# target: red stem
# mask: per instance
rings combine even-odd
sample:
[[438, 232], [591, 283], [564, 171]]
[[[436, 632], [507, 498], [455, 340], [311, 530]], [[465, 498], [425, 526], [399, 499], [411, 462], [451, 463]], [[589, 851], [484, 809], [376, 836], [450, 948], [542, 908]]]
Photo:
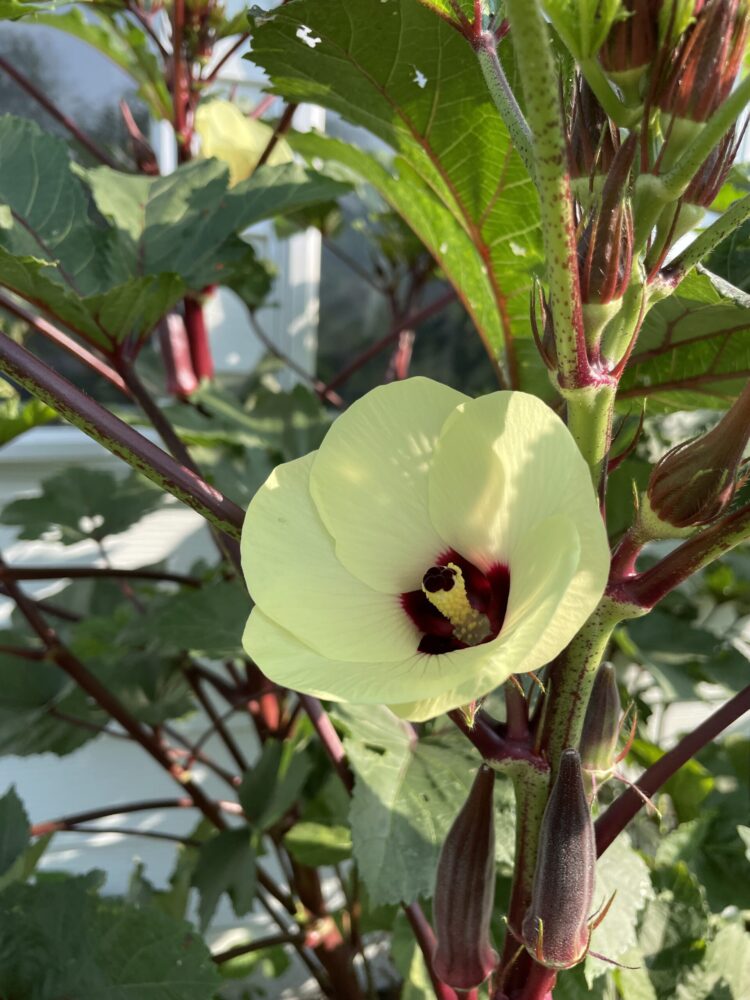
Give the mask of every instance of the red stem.
[[70, 829], [80, 824], [115, 815], [166, 809], [178, 809], [195, 808], [194, 802], [188, 797], [181, 798], [166, 798], [138, 801], [89, 810], [32, 825], [30, 829], [30, 835], [34, 837], [42, 836], [47, 834]]
[[0, 56], [0, 68], [9, 76], [41, 106], [51, 116], [65, 127], [78, 142], [99, 162], [113, 169], [118, 169], [118, 165], [63, 112], [53, 103], [45, 93], [38, 89], [32, 81], [17, 69], [4, 57]]
[[190, 159], [190, 137], [187, 121], [189, 98], [189, 89], [188, 68], [183, 59], [183, 31], [185, 19], [185, 0], [174, 0], [172, 12], [172, 51], [171, 84], [173, 107], [173, 123], [178, 145], [178, 162], [183, 163]]
[[[647, 797], [651, 796], [689, 760], [746, 712], [750, 711], [750, 685], [731, 699], [646, 770], [635, 785]], [[643, 806], [645, 800], [635, 791], [628, 787], [595, 822], [598, 855], [601, 855]]]
[[38, 662], [47, 659], [47, 655], [46, 651], [39, 649], [33, 649], [5, 644], [0, 644], [0, 654], [10, 655], [17, 658], [34, 662]]
[[509, 741], [520, 743], [528, 742], [529, 732], [528, 704], [523, 691], [510, 680], [504, 684], [504, 691], [506, 710], [506, 735]]
[[[48, 615], [67, 622], [80, 622], [83, 616], [55, 604], [47, 599], [39, 599], [37, 603], [41, 609]], [[0, 581], [0, 595], [9, 596], [4, 586]]]
[[436, 939], [432, 928], [418, 904], [413, 903], [404, 906], [404, 911], [411, 926], [417, 942], [423, 954], [437, 1000], [458, 1000], [458, 995], [452, 988], [447, 986], [438, 978], [433, 969], [432, 960], [436, 945]]
[[272, 153], [282, 136], [288, 131], [291, 126], [293, 118], [298, 106], [298, 103], [288, 103], [285, 108], [271, 136], [256, 165], [256, 170], [267, 163]]
[[346, 790], [351, 794], [354, 786], [353, 775], [347, 764], [345, 751], [342, 743], [330, 719], [319, 700], [309, 695], [298, 695], [301, 704], [308, 715], [325, 750]]
[[27, 567], [14, 565], [8, 567], [13, 576], [17, 580], [81, 579], [96, 578], [113, 578], [136, 579], [171, 582], [198, 589], [202, 585], [198, 579], [179, 574], [141, 569], [120, 569], [107, 567], [61, 566]]
[[439, 313], [457, 297], [455, 291], [451, 288], [428, 305], [396, 322], [386, 335], [357, 356], [343, 368], [325, 385], [325, 391], [329, 391], [340, 386], [353, 374], [390, 344], [397, 340], [403, 330], [413, 329], [426, 320]]
[[83, 833], [91, 833], [95, 834], [110, 833], [162, 840], [196, 847], [200, 846], [200, 842], [192, 838], [160, 831], [144, 830], [122, 827], [100, 827], [84, 825], [66, 829], [58, 832]]
[[223, 951], [212, 955], [212, 960], [217, 964], [222, 964], [249, 953], [286, 944], [292, 944], [301, 936], [288, 933], [273, 934], [251, 942], [234, 946]]
[[744, 534], [750, 527], [750, 505], [746, 505], [730, 514], [722, 517], [716, 522], [698, 533], [669, 553], [651, 568], [639, 575], [620, 581], [615, 581], [607, 592], [617, 600], [650, 609], [676, 587], [708, 563], [740, 542]]
[[[214, 81], [225, 64], [249, 38], [249, 33], [243, 33], [234, 44], [230, 46], [227, 50], [214, 66], [208, 75], [201, 78], [201, 83], [209, 83]], [[275, 97], [271, 95], [269, 103], [273, 103]]]
[[192, 471], [176, 461], [142, 435], [107, 410], [4, 334], [0, 334], [0, 370], [57, 410], [62, 417], [77, 426], [131, 466], [195, 510], [231, 539], [239, 539], [245, 512]]
[[126, 396], [131, 396], [122, 378], [109, 364], [42, 317], [37, 316], [25, 310], [4, 294], [0, 293], [0, 307], [6, 311], [16, 316], [43, 336], [75, 357], [84, 365], [106, 380]]
[[344, 400], [328, 386], [278, 349], [271, 340], [260, 325], [254, 311], [250, 310], [249, 315], [250, 322], [256, 336], [267, 350], [313, 387], [316, 393], [334, 406], [340, 408], [344, 406]]
[[159, 325], [159, 340], [168, 393], [184, 400], [189, 398], [198, 388], [198, 381], [194, 369], [186, 327], [182, 316], [173, 312], [166, 315]]
[[157, 48], [160, 54], [164, 59], [168, 58], [170, 54], [153, 27], [151, 20], [154, 14], [148, 14], [137, 5], [137, 0], [134, 4], [130, 0], [126, 0], [126, 9], [130, 13], [138, 20]]
[[[347, 764], [345, 751], [340, 739], [327, 714], [318, 700], [306, 695], [299, 695], [300, 701], [309, 716], [325, 750], [345, 788], [351, 794], [353, 787], [353, 777]], [[420, 948], [438, 1000], [458, 1000], [457, 994], [438, 979], [433, 969], [432, 961], [435, 945], [435, 935], [417, 902], [408, 905], [404, 904], [403, 909], [414, 931], [417, 942]], [[473, 1000], [468, 995], [465, 1000]]]
[[203, 304], [193, 297], [188, 296], [184, 299], [185, 323], [194, 373], [199, 382], [205, 379], [212, 379], [215, 373], [208, 332], [206, 325]]
[[277, 96], [272, 94], [264, 95], [264, 96], [248, 115], [252, 119], [260, 119], [266, 111], [270, 109], [277, 100]]
[[224, 724], [223, 720], [203, 690], [197, 676], [188, 668], [184, 673], [187, 680], [208, 717], [211, 721], [216, 732], [222, 741], [227, 751], [234, 760], [241, 772], [247, 771], [248, 763], [231, 733]]
[[234, 790], [241, 783], [241, 778], [237, 775], [233, 775], [224, 769], [203, 752], [199, 746], [190, 742], [178, 731], [167, 724], [163, 723], [160, 730], [165, 734], [175, 743], [179, 743], [183, 750], [172, 745], [168, 745], [168, 753], [175, 755], [180, 755], [187, 758], [185, 769], [189, 771], [196, 760], [200, 762], [224, 781]]
[[631, 527], [621, 539], [613, 553], [610, 568], [610, 580], [614, 583], [633, 577], [637, 574], [636, 565], [640, 553], [643, 547], [643, 542], [638, 533]]
[[492, 720], [480, 709], [475, 715], [473, 726], [469, 725], [463, 712], [459, 710], [453, 710], [447, 713], [449, 717], [477, 749], [485, 760], [493, 761], [512, 760], [520, 760], [532, 765], [537, 770], [545, 773], [549, 771], [549, 764], [529, 748], [528, 741], [515, 741], [501, 735], [494, 727]]
[[185, 772], [170, 760], [155, 735], [130, 714], [115, 695], [63, 644], [56, 632], [47, 622], [37, 605], [18, 585], [0, 556], [0, 575], [7, 591], [32, 630], [47, 647], [50, 657], [93, 701], [107, 712], [174, 780], [184, 788], [196, 806], [220, 830], [226, 825], [217, 804], [206, 795], [201, 788], [186, 776]]

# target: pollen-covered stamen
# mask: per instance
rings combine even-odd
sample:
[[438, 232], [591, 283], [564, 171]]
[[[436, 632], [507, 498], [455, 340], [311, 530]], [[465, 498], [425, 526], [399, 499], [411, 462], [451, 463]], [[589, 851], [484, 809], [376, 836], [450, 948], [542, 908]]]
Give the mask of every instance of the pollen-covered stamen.
[[454, 626], [454, 637], [469, 645], [478, 644], [487, 637], [491, 630], [491, 624], [487, 615], [478, 611], [470, 604], [462, 572], [458, 565], [451, 562], [444, 566], [435, 566], [428, 570], [423, 577], [422, 590], [428, 600]]

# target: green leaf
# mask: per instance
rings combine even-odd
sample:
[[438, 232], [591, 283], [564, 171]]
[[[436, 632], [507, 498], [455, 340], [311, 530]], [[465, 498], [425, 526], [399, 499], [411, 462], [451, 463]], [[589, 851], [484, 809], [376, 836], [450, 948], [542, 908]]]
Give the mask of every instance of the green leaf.
[[723, 926], [709, 943], [701, 966], [691, 971], [677, 989], [675, 1000], [743, 1000], [750, 995], [750, 936], [738, 922]]
[[153, 599], [146, 619], [134, 620], [125, 635], [129, 642], [140, 636], [151, 640], [163, 650], [186, 650], [196, 654], [221, 659], [241, 655], [241, 639], [250, 609], [250, 600], [244, 587], [236, 582], [218, 580], [205, 584], [198, 590], [185, 590]]
[[[395, 717], [387, 708], [379, 706], [338, 706], [334, 712], [350, 732], [344, 744], [356, 778], [350, 814], [354, 855], [373, 904], [411, 902], [419, 896], [432, 896], [438, 857], [444, 839], [456, 815], [465, 802], [479, 762], [475, 752], [458, 735], [442, 734], [416, 740], [410, 728]], [[512, 811], [503, 794], [507, 785], [503, 780], [498, 781], [497, 851], [507, 861], [512, 851], [513, 835]]]
[[738, 833], [745, 846], [747, 860], [750, 861], [750, 827], [742, 825], [740, 825], [736, 828]]
[[741, 651], [708, 630], [679, 619], [667, 611], [654, 610], [645, 617], [627, 624], [627, 636], [633, 645], [624, 642], [621, 630], [616, 638], [621, 648], [643, 664], [650, 672], [661, 689], [665, 701], [669, 703], [679, 700], [700, 700], [701, 696], [696, 686], [704, 681], [723, 686], [727, 693], [734, 693], [746, 685], [750, 675], [747, 659]]
[[35, 540], [51, 531], [62, 544], [69, 545], [88, 539], [100, 541], [108, 536], [122, 533], [160, 505], [163, 499], [163, 492], [136, 473], [120, 480], [108, 472], [80, 467], [72, 467], [43, 480], [41, 496], [14, 500], [3, 509], [2, 516], [5, 525], [21, 527], [19, 538]]
[[660, 840], [656, 856], [658, 863], [684, 862], [703, 886], [709, 905], [714, 912], [720, 912], [730, 905], [750, 910], [750, 862], [738, 827], [750, 814], [750, 784], [747, 773], [747, 762], [750, 758], [750, 741], [738, 734], [731, 734], [702, 752], [698, 763], [710, 770], [714, 783], [711, 793], [702, 803], [697, 818], [681, 824]]
[[289, 99], [322, 104], [383, 139], [398, 155], [392, 167], [384, 167], [375, 159], [350, 153], [342, 144], [325, 144], [334, 161], [344, 163], [371, 182], [416, 232], [451, 278], [484, 339], [498, 355], [508, 335], [529, 335], [528, 296], [533, 270], [541, 264], [537, 196], [490, 98], [478, 64], [468, 53], [465, 40], [446, 22], [412, 0], [331, 0], [323, 5], [313, 0], [301, 0], [277, 9], [257, 27], [253, 37], [253, 61], [269, 72], [274, 90]]
[[299, 862], [313, 867], [337, 864], [351, 857], [352, 847], [351, 831], [347, 828], [342, 826], [329, 826], [313, 822], [298, 822], [284, 837], [284, 845], [291, 855]]
[[94, 895], [90, 877], [61, 878], [32, 885], [13, 885], [0, 895], [0, 995], [35, 1000], [135, 1000], [212, 1000], [219, 981], [207, 948], [185, 922], [173, 920], [153, 908], [141, 909], [114, 899]]
[[561, 972], [558, 976], [554, 992], [556, 1000], [579, 1000], [583, 997], [588, 997], [592, 1000], [609, 1000], [609, 994], [605, 977], [599, 977], [589, 986], [584, 974], [584, 967], [582, 963], [573, 969]]
[[[715, 273], [722, 277], [745, 293], [750, 293], [750, 221], [746, 221], [723, 241], [712, 253], [706, 261], [706, 265]], [[735, 198], [748, 191], [741, 192], [735, 191]]]
[[243, 916], [251, 910], [256, 891], [256, 860], [250, 830], [245, 828], [222, 831], [200, 846], [198, 859], [191, 882], [200, 892], [199, 912], [201, 927], [204, 931], [210, 923], [221, 896], [225, 892], [229, 895], [236, 916]]
[[151, 330], [162, 314], [178, 300], [184, 290], [182, 282], [172, 274], [143, 276], [135, 272], [118, 272], [113, 265], [113, 234], [90, 217], [88, 194], [72, 168], [66, 143], [42, 131], [34, 122], [5, 115], [0, 118], [0, 270], [2, 285], [46, 310], [87, 340], [105, 348], [128, 337], [140, 338]]
[[[452, 23], [457, 24], [459, 19], [456, 17], [455, 4], [450, 0], [418, 0], [425, 6], [433, 10], [440, 15], [448, 18]], [[472, 20], [474, 16], [474, 0], [456, 0], [457, 5], [460, 7], [465, 16]]]
[[284, 817], [299, 798], [311, 769], [311, 762], [302, 749], [291, 742], [282, 743], [277, 740], [266, 740], [258, 763], [244, 775], [238, 794], [239, 799], [248, 820], [257, 830], [267, 830]]
[[15, 20], [21, 18], [28, 12], [29, 4], [22, 0], [0, 0], [0, 20]]
[[34, 840], [16, 860], [0, 879], [0, 892], [10, 885], [16, 882], [25, 882], [35, 871], [40, 860], [50, 843], [54, 835], [50, 833]]
[[750, 373], [750, 297], [709, 272], [699, 268], [682, 283], [675, 294], [659, 303], [648, 312], [634, 352], [622, 381], [618, 400], [646, 397], [650, 413], [701, 407], [724, 408], [740, 393]]
[[57, 280], [82, 297], [100, 291], [106, 282], [106, 263], [100, 231], [90, 225], [85, 190], [71, 172], [69, 153], [65, 143], [44, 132], [32, 121], [5, 115], [0, 119], [0, 246], [16, 255], [40, 258], [50, 263], [60, 261]]
[[34, 427], [46, 424], [56, 419], [57, 415], [56, 411], [40, 400], [33, 399], [22, 402], [20, 396], [8, 382], [0, 377], [0, 447]]
[[168, 880], [168, 888], [159, 891], [145, 876], [145, 867], [142, 862], [137, 862], [130, 877], [126, 901], [139, 906], [153, 906], [172, 918], [180, 920], [186, 919], [191, 902], [193, 891], [192, 884], [193, 874], [198, 862], [200, 845], [208, 841], [215, 833], [215, 829], [211, 823], [204, 818], [189, 833], [190, 843], [181, 844], [177, 849], [173, 868]]
[[[156, 275], [166, 271], [178, 274], [186, 286], [198, 293], [212, 283], [224, 284], [228, 264], [236, 267], [238, 250], [243, 264], [247, 266], [252, 250], [234, 239], [236, 234], [261, 221], [318, 201], [324, 201], [348, 191], [347, 185], [296, 164], [262, 167], [249, 179], [228, 190], [228, 168], [221, 160], [193, 160], [167, 176], [124, 175], [105, 166], [79, 172], [90, 187], [99, 210], [112, 226], [115, 234], [110, 238], [111, 269], [120, 281], [134, 274]], [[227, 246], [230, 252], [228, 261], [225, 254]]]
[[[654, 896], [649, 870], [641, 855], [632, 848], [628, 836], [621, 834], [598, 861], [596, 873], [596, 907], [603, 906], [614, 895], [613, 903], [603, 921], [594, 932], [591, 945], [594, 950], [608, 959], [617, 960], [637, 944], [636, 928], [639, 913]], [[589, 953], [585, 961], [586, 980], [590, 987], [595, 981], [609, 972], [612, 967]]]
[[[194, 709], [193, 699], [178, 657], [170, 657], [139, 628], [143, 618], [130, 603], [121, 603], [109, 615], [88, 617], [68, 630], [68, 645], [94, 675], [116, 694], [128, 711], [140, 721], [153, 726], [185, 715]], [[85, 718], [90, 714], [90, 703], [82, 693], [77, 691], [65, 704], [69, 714]]]
[[[59, 670], [48, 663], [34, 662], [0, 653], [0, 753], [23, 756], [42, 753], [68, 754], [92, 738], [95, 734], [89, 730], [72, 726], [55, 718], [52, 713], [65, 707], [67, 698], [74, 697], [73, 686]], [[99, 721], [105, 722], [103, 715]]]
[[0, 799], [0, 876], [4, 875], [12, 867], [25, 851], [29, 842], [29, 834], [30, 822], [22, 803], [12, 786]]
[[626, 998], [649, 997], [648, 986], [630, 990], [630, 986], [636, 987], [644, 978], [645, 969], [655, 1000], [674, 1000], [676, 986], [690, 967], [699, 963], [702, 957], [708, 930], [708, 913], [701, 887], [683, 863], [667, 868], [658, 870], [652, 875], [656, 897], [648, 903], [643, 913], [638, 930], [638, 955], [629, 951], [623, 959], [629, 966], [642, 964], [644, 968], [633, 971], [628, 969], [618, 970], [617, 975]]
[[170, 119], [172, 112], [171, 100], [164, 76], [146, 33], [118, 10], [102, 10], [95, 4], [89, 4], [85, 14], [81, 8], [73, 7], [61, 12], [40, 13], [28, 18], [32, 23], [41, 24], [65, 32], [92, 46], [126, 73], [138, 84], [138, 96], [146, 103], [153, 117]]
[[[218, 969], [222, 979], [245, 979], [253, 974], [256, 978], [253, 987], [260, 981], [264, 985], [257, 988], [257, 996], [261, 998], [272, 998], [268, 986], [269, 982], [279, 978], [286, 972], [290, 965], [290, 957], [283, 946], [279, 945], [266, 948], [261, 948], [222, 962]], [[256, 996], [256, 992], [252, 994], [243, 994], [247, 998]], [[238, 946], [243, 943], [237, 941]]]
[[[671, 796], [680, 823], [692, 819], [700, 812], [701, 805], [714, 787], [714, 779], [704, 766], [692, 758], [678, 769], [663, 786], [663, 790]], [[664, 751], [656, 745], [640, 739], [635, 739], [629, 755], [647, 768], [663, 756]]]
[[595, 57], [606, 39], [615, 21], [625, 16], [621, 0], [545, 0], [544, 9], [550, 20], [572, 54], [578, 59]]
[[183, 440], [190, 445], [209, 445], [222, 444], [258, 449], [262, 448], [284, 460], [296, 458], [318, 448], [330, 424], [331, 418], [317, 397], [306, 387], [299, 385], [289, 392], [277, 391], [261, 386], [244, 399], [213, 387], [203, 386], [191, 397], [191, 405], [178, 404], [167, 409], [167, 414]]
[[229, 192], [227, 167], [214, 159], [185, 164], [165, 178], [126, 174], [104, 167], [88, 170], [71, 165], [66, 145], [27, 120], [5, 116], [0, 121], [0, 283], [55, 317], [79, 335], [106, 351], [127, 338], [137, 341], [151, 332], [160, 318], [189, 290], [199, 293], [210, 284], [227, 284], [256, 306], [269, 287], [269, 272], [237, 234], [259, 221], [340, 195], [349, 188], [339, 181], [293, 163], [263, 168]]

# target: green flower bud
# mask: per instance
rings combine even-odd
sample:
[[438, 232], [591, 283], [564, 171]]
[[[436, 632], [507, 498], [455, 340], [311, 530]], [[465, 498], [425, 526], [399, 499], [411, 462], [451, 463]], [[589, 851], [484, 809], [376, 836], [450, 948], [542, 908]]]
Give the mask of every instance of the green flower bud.
[[605, 70], [617, 81], [634, 73], [639, 75], [653, 62], [658, 46], [659, 11], [663, 0], [624, 0], [624, 6], [629, 16], [615, 22], [599, 54], [600, 61]]
[[580, 747], [580, 755], [584, 770], [600, 774], [609, 774], [615, 765], [616, 748], [621, 727], [622, 710], [614, 665], [605, 662], [599, 667], [594, 682], [583, 725]]
[[619, 133], [604, 111], [585, 80], [579, 77], [575, 80], [575, 92], [571, 114], [568, 142], [570, 171], [573, 190], [576, 197], [582, 204], [588, 204], [592, 195], [600, 195], [603, 180], [613, 163], [620, 144]]
[[583, 783], [580, 758], [577, 750], [569, 748], [562, 752], [558, 774], [549, 797], [541, 824], [538, 853], [532, 888], [532, 899], [523, 921], [521, 937], [526, 948], [539, 964], [556, 969], [565, 969], [576, 965], [586, 954], [590, 937], [589, 920], [594, 893], [596, 848], [593, 825]]
[[750, 438], [750, 385], [748, 385], [716, 427], [703, 436], [679, 445], [667, 453], [652, 471], [639, 517], [646, 534], [653, 538], [679, 537], [715, 520], [729, 504], [737, 488], [744, 451]]
[[493, 795], [495, 771], [483, 764], [478, 771], [467, 800], [448, 833], [439, 858], [433, 906], [437, 943], [433, 961], [435, 972], [444, 983], [458, 990], [470, 990], [481, 984], [497, 966], [498, 956], [492, 947], [490, 925], [495, 889], [495, 841]]
[[666, 113], [679, 119], [687, 119], [693, 122], [705, 122], [729, 95], [742, 64], [750, 20], [747, 0], [707, 0], [696, 4], [694, 20], [685, 32], [673, 57], [668, 61], [665, 78], [656, 88], [656, 103]]

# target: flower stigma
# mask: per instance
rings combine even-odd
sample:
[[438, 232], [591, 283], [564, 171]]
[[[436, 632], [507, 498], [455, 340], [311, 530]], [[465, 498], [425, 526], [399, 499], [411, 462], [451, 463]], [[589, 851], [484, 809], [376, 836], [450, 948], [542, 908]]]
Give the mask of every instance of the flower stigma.
[[425, 573], [422, 583], [422, 590], [428, 600], [453, 626], [453, 634], [460, 641], [469, 645], [476, 645], [486, 638], [491, 630], [491, 624], [487, 615], [477, 610], [470, 604], [463, 575], [459, 566], [451, 562], [444, 566], [434, 566]]

